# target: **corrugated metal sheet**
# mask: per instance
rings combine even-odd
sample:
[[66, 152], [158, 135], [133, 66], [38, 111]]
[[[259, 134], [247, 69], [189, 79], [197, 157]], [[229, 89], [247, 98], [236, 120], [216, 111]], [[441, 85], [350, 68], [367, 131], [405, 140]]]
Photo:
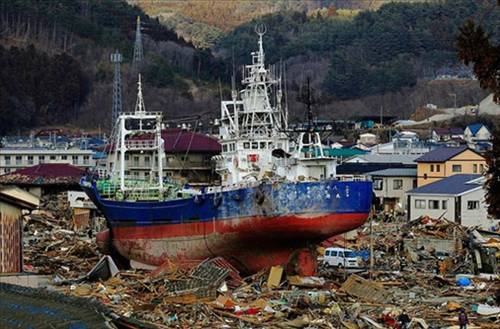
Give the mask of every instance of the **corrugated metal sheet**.
[[22, 271], [22, 221], [20, 218], [21, 214], [19, 209], [0, 201], [0, 273], [14, 273]]

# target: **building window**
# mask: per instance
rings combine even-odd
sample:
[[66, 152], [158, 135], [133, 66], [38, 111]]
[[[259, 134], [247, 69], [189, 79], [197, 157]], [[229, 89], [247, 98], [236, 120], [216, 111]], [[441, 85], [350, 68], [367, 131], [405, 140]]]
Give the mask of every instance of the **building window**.
[[393, 182], [393, 189], [396, 190], [401, 190], [403, 186], [403, 180], [401, 179], [395, 179]]
[[61, 160], [67, 160], [67, 155], [61, 155]]
[[480, 164], [480, 168], [479, 166], [480, 170], [480, 173], [484, 173], [485, 169], [483, 164]]
[[42, 155], [38, 157], [38, 162], [41, 164], [45, 163], [45, 156]]
[[256, 142], [252, 142], [251, 146], [252, 144], [252, 149], [258, 149], [258, 143]]
[[374, 179], [373, 182], [373, 186], [374, 190], [382, 190], [383, 188], [383, 180], [379, 178], [378, 179]]
[[16, 165], [21, 165], [22, 163], [22, 156], [16, 156]]
[[222, 147], [223, 152], [227, 152], [228, 151], [227, 146], [226, 144], [223, 144]]
[[266, 149], [266, 142], [260, 142], [260, 149]]
[[10, 173], [11, 169], [9, 168], [5, 168], [4, 171], [6, 173]]
[[125, 161], [128, 161], [129, 159], [129, 154], [125, 154]]
[[34, 163], [34, 158], [33, 156], [29, 156], [27, 157], [28, 161], [28, 165], [33, 165]]
[[73, 157], [72, 155], [72, 163], [75, 165], [77, 165], [79, 162], [78, 156], [74, 155]]
[[250, 143], [248, 142], [244, 142], [243, 144], [243, 148], [246, 149], [250, 149]]
[[440, 172], [440, 165], [438, 165], [440, 164], [436, 165], [436, 172]]
[[428, 201], [429, 207], [429, 209], [439, 209], [439, 201], [437, 200], [430, 200]]
[[432, 163], [430, 166], [430, 172], [434, 172], [434, 166]]
[[425, 200], [424, 200], [419, 199], [415, 200], [415, 208], [418, 209], [424, 209], [426, 208], [426, 204]]
[[11, 157], [9, 156], [5, 156], [5, 165], [10, 165], [11, 163]]
[[462, 166], [460, 165], [452, 165], [452, 172], [461, 172], [462, 170]]
[[145, 156], [144, 158], [144, 162], [145, 166], [150, 166], [150, 158], [149, 156]]
[[130, 177], [130, 171], [124, 171], [124, 175], [128, 177], [129, 175]]
[[477, 173], [478, 171], [478, 165], [477, 164], [473, 164], [473, 173]]
[[133, 158], [133, 162], [134, 166], [139, 166], [139, 156], [134, 156]]
[[90, 161], [90, 157], [88, 155], [84, 155], [86, 156], [83, 156], [83, 162], [86, 166], [87, 165], [90, 163], [89, 159]]
[[468, 201], [467, 204], [467, 208], [468, 210], [472, 210], [479, 209], [479, 201]]
[[442, 209], [446, 210], [447, 208], [447, 201], [446, 200], [442, 200]]
[[56, 160], [56, 156], [55, 155], [51, 155], [50, 158], [50, 160]]
[[210, 167], [211, 165], [211, 157], [209, 156], [205, 156], [203, 159], [203, 165], [206, 167]]

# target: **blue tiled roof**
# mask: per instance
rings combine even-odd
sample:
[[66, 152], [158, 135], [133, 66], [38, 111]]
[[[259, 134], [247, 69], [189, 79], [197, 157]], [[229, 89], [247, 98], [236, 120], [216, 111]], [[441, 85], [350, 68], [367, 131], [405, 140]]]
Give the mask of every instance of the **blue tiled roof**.
[[457, 195], [477, 188], [483, 185], [481, 181], [473, 183], [469, 182], [482, 176], [478, 174], [457, 174], [452, 176], [442, 179], [436, 182], [430, 183], [421, 187], [416, 188], [406, 193], [411, 194], [436, 194]]
[[476, 124], [472, 124], [468, 126], [469, 129], [474, 136], [476, 135], [479, 130], [480, 130], [483, 125], [484, 124], [478, 123], [474, 123]]
[[438, 148], [427, 153], [415, 160], [417, 162], [443, 162], [448, 160], [468, 149], [468, 146], [464, 145], [459, 147], [446, 147]]

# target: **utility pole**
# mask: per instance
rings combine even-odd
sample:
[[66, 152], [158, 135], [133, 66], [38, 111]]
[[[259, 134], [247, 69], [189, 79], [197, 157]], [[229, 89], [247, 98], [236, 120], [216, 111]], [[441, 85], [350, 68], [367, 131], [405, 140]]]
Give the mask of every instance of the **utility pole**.
[[117, 121], [119, 115], [122, 111], [122, 90], [121, 73], [121, 69], [122, 55], [116, 49], [115, 53], [112, 53], [110, 57], [111, 61], [114, 65], [113, 94], [112, 111], [111, 124], [113, 128]]
[[133, 65], [135, 69], [139, 69], [142, 63], [144, 58], [143, 49], [142, 37], [141, 28], [141, 23], [140, 16], [137, 16], [136, 30], [134, 48], [133, 61]]

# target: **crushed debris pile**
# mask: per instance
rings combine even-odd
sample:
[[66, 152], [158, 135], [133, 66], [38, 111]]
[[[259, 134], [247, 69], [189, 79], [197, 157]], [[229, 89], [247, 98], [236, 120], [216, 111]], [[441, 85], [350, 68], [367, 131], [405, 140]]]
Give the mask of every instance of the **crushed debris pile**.
[[38, 209], [23, 216], [24, 226], [24, 236], [23, 240], [24, 248], [23, 262], [25, 271], [43, 274], [51, 274], [56, 273], [65, 278], [74, 278], [79, 276], [82, 272], [87, 273], [99, 260], [100, 256], [95, 245], [95, 241], [86, 230], [81, 232], [72, 230], [72, 211], [64, 197], [52, 197], [42, 201], [42, 210]]
[[[86, 234], [72, 231], [70, 222], [46, 210], [25, 215], [25, 264], [29, 264], [33, 271], [57, 274], [59, 278], [54, 289], [72, 296], [95, 298], [118, 315], [158, 328], [184, 327], [203, 328], [263, 327], [272, 328], [400, 328], [407, 314], [410, 322], [410, 328], [440, 328], [457, 326], [460, 309], [467, 312], [470, 328], [498, 328], [500, 324], [500, 282], [497, 275], [479, 275], [470, 239], [471, 233], [453, 223], [426, 218], [407, 223], [374, 223], [365, 225], [354, 238], [331, 239], [328, 243], [357, 251], [373, 250], [374, 265], [371, 271], [367, 268], [355, 270], [323, 267], [316, 278], [288, 274], [284, 267], [276, 266], [243, 279], [235, 268], [221, 258], [193, 262], [188, 265], [168, 262], [153, 271], [141, 270], [117, 270], [110, 257], [103, 257], [97, 252], [94, 239]], [[483, 243], [495, 247], [499, 241], [489, 238]], [[105, 275], [100, 275], [105, 264], [109, 267]]]

